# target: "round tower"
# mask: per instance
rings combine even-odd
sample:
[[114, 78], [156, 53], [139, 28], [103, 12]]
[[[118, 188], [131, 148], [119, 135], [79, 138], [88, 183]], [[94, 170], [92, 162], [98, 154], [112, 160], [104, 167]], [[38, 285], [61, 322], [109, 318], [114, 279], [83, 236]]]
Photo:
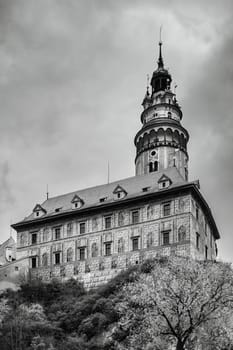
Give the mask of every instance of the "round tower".
[[142, 128], [138, 132], [135, 137], [136, 155], [135, 163], [136, 167], [136, 175], [140, 175], [147, 174], [151, 172], [162, 171], [170, 167], [176, 167], [184, 179], [188, 180], [188, 161], [187, 144], [189, 139], [189, 135], [186, 129], [181, 125], [182, 115], [181, 109], [176, 99], [176, 95], [171, 90], [171, 85], [172, 79], [167, 69], [165, 70], [162, 55], [162, 42], [159, 42], [159, 52], [158, 67], [153, 73], [150, 84], [151, 86], [151, 93], [148, 85], [142, 104], [144, 109], [141, 115]]

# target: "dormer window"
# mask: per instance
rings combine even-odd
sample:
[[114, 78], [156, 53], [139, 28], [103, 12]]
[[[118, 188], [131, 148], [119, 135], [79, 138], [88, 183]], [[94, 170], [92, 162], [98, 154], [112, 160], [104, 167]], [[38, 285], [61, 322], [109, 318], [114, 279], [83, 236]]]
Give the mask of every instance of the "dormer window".
[[165, 189], [169, 187], [172, 183], [171, 179], [164, 174], [163, 174], [159, 180], [158, 181], [159, 189]]
[[72, 209], [79, 209], [84, 205], [84, 201], [77, 195], [75, 195], [72, 200], [71, 202], [72, 204]]
[[103, 197], [99, 199], [99, 202], [102, 203], [106, 201], [107, 199], [107, 197]]
[[55, 211], [57, 213], [61, 211], [62, 207], [58, 207], [60, 208], [56, 208]]
[[42, 216], [47, 213], [45, 209], [39, 204], [38, 204], [34, 207], [33, 211], [35, 219], [36, 218], [38, 218]]
[[151, 187], [145, 187], [143, 188], [142, 189], [143, 192], [148, 192], [150, 188]]
[[126, 190], [125, 190], [119, 185], [114, 189], [113, 193], [114, 197], [114, 200], [119, 200], [124, 198], [127, 194]]

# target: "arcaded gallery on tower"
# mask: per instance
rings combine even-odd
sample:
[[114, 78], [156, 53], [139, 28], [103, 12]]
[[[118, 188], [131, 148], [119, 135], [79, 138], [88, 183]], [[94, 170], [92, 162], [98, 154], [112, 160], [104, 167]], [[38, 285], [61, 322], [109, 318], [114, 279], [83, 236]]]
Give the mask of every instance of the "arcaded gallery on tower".
[[189, 137], [187, 130], [182, 126], [182, 112], [175, 95], [171, 88], [172, 77], [164, 65], [162, 54], [162, 45], [160, 41], [158, 65], [153, 74], [142, 103], [143, 109], [141, 116], [142, 127], [135, 136], [136, 155], [135, 164], [136, 172], [135, 176], [110, 183], [80, 190], [50, 198], [41, 204], [36, 205], [29, 216], [12, 226], [17, 232], [17, 259], [27, 260], [31, 276], [36, 276], [48, 281], [53, 278], [67, 279], [73, 277], [84, 283], [87, 288], [94, 287], [110, 279], [120, 271], [131, 265], [140, 263], [146, 259], [161, 256], [177, 255], [203, 260], [215, 260], [217, 255], [216, 241], [220, 236], [210, 209], [200, 191], [199, 181], [188, 181], [188, 164], [189, 158], [187, 148]]

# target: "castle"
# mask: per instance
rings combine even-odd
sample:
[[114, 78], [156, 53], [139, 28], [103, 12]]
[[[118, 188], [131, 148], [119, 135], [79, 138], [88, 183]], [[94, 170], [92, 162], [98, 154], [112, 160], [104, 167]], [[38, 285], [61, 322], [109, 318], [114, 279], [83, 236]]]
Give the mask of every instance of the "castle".
[[23, 220], [12, 225], [17, 232], [17, 260], [27, 261], [30, 275], [39, 277], [46, 281], [55, 278], [66, 279], [72, 277], [76, 278], [88, 288], [95, 287], [113, 277], [120, 271], [133, 264], [138, 264], [148, 258], [176, 254], [202, 260], [215, 260], [217, 255], [216, 241], [220, 236], [210, 209], [200, 191], [199, 181], [188, 181], [188, 158], [187, 145], [190, 136], [182, 124], [182, 112], [175, 95], [171, 88], [172, 77], [164, 65], [162, 54], [162, 45], [160, 41], [158, 65], [154, 72], [142, 103], [143, 109], [141, 116], [142, 127], [136, 134], [134, 142], [136, 147], [135, 176], [110, 183], [76, 191], [47, 199], [44, 203], [38, 204], [34, 207], [31, 214]]

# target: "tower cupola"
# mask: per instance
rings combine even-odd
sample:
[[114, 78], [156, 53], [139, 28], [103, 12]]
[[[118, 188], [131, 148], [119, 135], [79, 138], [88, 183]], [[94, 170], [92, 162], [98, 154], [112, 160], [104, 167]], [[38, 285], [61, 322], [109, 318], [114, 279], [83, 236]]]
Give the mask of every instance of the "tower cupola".
[[160, 91], [170, 90], [170, 88], [172, 80], [171, 76], [168, 71], [168, 70], [164, 68], [164, 64], [162, 54], [162, 43], [160, 40], [159, 45], [159, 55], [158, 62], [157, 60], [158, 65], [157, 69], [153, 72], [152, 78], [151, 80], [152, 94], [156, 93]]

